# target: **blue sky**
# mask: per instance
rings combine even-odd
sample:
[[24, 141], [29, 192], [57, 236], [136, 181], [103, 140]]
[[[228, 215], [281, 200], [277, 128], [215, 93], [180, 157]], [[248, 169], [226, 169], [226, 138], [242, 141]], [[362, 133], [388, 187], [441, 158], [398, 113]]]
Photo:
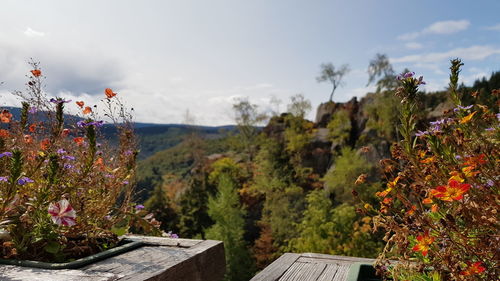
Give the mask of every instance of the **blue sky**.
[[284, 110], [290, 96], [301, 93], [312, 102], [314, 107], [328, 99], [331, 85], [316, 83], [320, 63], [331, 62], [335, 65], [349, 63], [351, 71], [345, 78], [346, 85], [335, 92], [334, 101], [344, 102], [354, 96], [361, 97], [372, 88], [366, 87], [368, 62], [378, 53], [387, 53], [396, 70], [401, 71], [406, 67], [425, 77], [427, 90], [442, 90], [447, 84], [449, 58], [461, 57], [465, 63], [462, 78], [466, 84], [500, 69], [500, 1], [416, 1], [412, 2], [381, 0], [319, 1], [264, 1], [216, 1], [23, 1], [3, 0], [0, 15], [0, 81], [5, 82], [0, 88], [0, 105], [11, 105], [18, 102], [7, 92], [24, 89], [24, 76], [28, 69], [26, 62], [30, 57], [42, 62], [49, 96], [61, 96], [97, 104], [105, 87], [111, 87], [135, 109], [137, 122], [178, 123], [183, 121], [184, 114], [188, 109], [199, 125], [219, 125], [233, 123], [231, 105], [237, 97], [247, 97], [266, 111], [272, 96], [284, 101], [280, 109]]

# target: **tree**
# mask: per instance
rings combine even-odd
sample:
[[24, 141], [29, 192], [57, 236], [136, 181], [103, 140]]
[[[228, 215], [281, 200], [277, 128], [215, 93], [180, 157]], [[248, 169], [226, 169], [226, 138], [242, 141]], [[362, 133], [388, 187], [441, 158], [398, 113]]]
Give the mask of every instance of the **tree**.
[[388, 90], [394, 90], [397, 86], [397, 82], [395, 73], [393, 68], [389, 61], [387, 55], [378, 53], [374, 56], [376, 57], [370, 61], [368, 68], [369, 80], [368, 78], [367, 86], [374, 82], [376, 78], [381, 78], [375, 83], [377, 86], [377, 93], [385, 89]]
[[311, 104], [309, 100], [305, 99], [303, 94], [297, 94], [291, 97], [290, 98], [290, 103], [287, 107], [288, 112], [297, 117], [304, 118], [307, 113], [312, 109]]
[[206, 232], [208, 239], [222, 240], [224, 244], [226, 260], [226, 272], [224, 280], [231, 281], [242, 281], [249, 280], [253, 274], [253, 264], [245, 242], [243, 239], [245, 222], [244, 217], [246, 212], [241, 206], [235, 182], [229, 174], [223, 173], [217, 175], [218, 185], [218, 192], [217, 196], [209, 198], [208, 205], [208, 213], [215, 222]]
[[342, 80], [345, 75], [350, 71], [349, 65], [345, 64], [340, 67], [341, 68], [336, 69], [334, 65], [331, 63], [327, 63], [325, 64], [321, 64], [320, 68], [321, 68], [320, 76], [316, 78], [318, 82], [320, 82], [329, 81], [332, 85], [332, 90], [329, 101], [331, 102], [335, 91], [338, 87], [343, 85], [343, 81]]
[[258, 106], [250, 102], [248, 98], [235, 99], [237, 103], [233, 104], [233, 108], [235, 115], [235, 119], [238, 129], [240, 133], [240, 145], [242, 145], [248, 154], [250, 160], [253, 159], [254, 153], [255, 139], [258, 133], [256, 126], [268, 117], [264, 114], [258, 112]]

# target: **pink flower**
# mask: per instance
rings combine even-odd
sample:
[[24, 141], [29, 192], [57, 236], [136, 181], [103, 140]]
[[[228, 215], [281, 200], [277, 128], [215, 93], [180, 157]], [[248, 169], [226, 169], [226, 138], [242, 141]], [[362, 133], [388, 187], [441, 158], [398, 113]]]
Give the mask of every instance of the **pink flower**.
[[76, 224], [75, 217], [76, 219], [76, 213], [75, 211], [69, 203], [69, 201], [65, 199], [63, 199], [58, 202], [54, 203], [50, 203], [48, 210], [48, 212], [51, 216], [53, 222], [59, 225], [71, 226]]

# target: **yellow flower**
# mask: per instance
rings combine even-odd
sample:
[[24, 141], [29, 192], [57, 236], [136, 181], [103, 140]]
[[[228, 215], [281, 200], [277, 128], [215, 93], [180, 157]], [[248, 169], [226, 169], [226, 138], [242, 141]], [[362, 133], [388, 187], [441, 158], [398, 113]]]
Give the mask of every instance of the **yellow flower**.
[[464, 124], [470, 122], [473, 117], [477, 112], [477, 111], [474, 112], [462, 118], [459, 122], [460, 124]]

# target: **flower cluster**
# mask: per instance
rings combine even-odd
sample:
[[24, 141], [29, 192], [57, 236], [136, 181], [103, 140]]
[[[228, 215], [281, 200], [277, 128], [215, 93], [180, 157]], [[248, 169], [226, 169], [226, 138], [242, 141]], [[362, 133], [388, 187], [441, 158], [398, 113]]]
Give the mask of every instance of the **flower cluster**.
[[[376, 193], [381, 202], [375, 218], [376, 226], [385, 228], [387, 245], [378, 261], [379, 268], [388, 268], [391, 259], [399, 259], [407, 262], [398, 264], [397, 267], [406, 267], [408, 272], [417, 270], [425, 276], [425, 268], [432, 268], [443, 280], [494, 280], [499, 276], [498, 235], [499, 223], [498, 216], [500, 197], [499, 187], [500, 175], [499, 161], [500, 147], [499, 137], [500, 131], [498, 107], [491, 108], [481, 104], [462, 105], [457, 88], [459, 68], [463, 64], [458, 60], [452, 60], [450, 86], [450, 100], [455, 101], [455, 109], [444, 113], [444, 118], [428, 123], [424, 120], [417, 120], [418, 105], [416, 101], [418, 86], [422, 84], [422, 78], [415, 79], [413, 71], [398, 77], [402, 84], [397, 94], [402, 100], [400, 132], [404, 140], [393, 145], [393, 160], [380, 161], [385, 165], [390, 165], [391, 169], [383, 167], [388, 179], [386, 188]], [[423, 128], [415, 133], [415, 128], [424, 123], [430, 124], [427, 128]]]
[[[7, 241], [0, 241], [0, 258], [15, 258], [48, 261], [72, 259], [94, 253], [102, 247], [98, 244], [106, 243], [107, 247], [112, 246], [118, 242], [118, 236], [133, 228], [132, 223], [139, 223], [143, 232], [151, 234], [161, 234], [158, 229], [158, 223], [154, 224], [152, 216], [146, 218], [145, 210], [139, 214], [131, 201], [135, 173], [136, 143], [129, 114], [125, 111], [118, 95], [110, 89], [104, 89], [105, 113], [112, 121], [118, 132], [116, 141], [98, 143], [99, 130], [104, 124], [90, 108], [84, 108], [84, 101], [77, 101], [75, 106], [68, 100], [57, 98], [47, 98], [42, 88], [42, 71], [37, 63], [32, 63], [28, 84], [28, 93], [14, 92], [23, 99], [20, 117], [16, 117], [8, 110], [0, 110], [0, 231], [9, 233]], [[73, 121], [65, 115], [64, 108], [72, 106], [81, 112], [78, 122]], [[91, 112], [93, 118], [82, 118]]]

